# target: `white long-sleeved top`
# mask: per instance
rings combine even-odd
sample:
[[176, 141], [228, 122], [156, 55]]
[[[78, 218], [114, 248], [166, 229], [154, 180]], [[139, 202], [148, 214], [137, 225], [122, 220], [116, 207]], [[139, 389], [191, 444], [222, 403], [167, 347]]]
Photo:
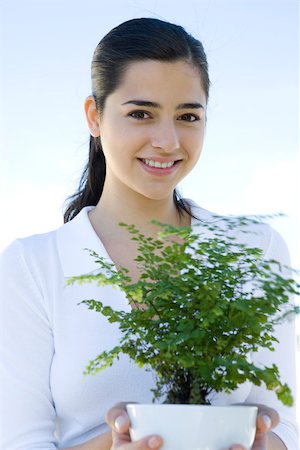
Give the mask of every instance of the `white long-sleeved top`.
[[[0, 450], [24, 450], [61, 449], [82, 443], [102, 433], [108, 429], [104, 419], [106, 411], [117, 402], [124, 401], [151, 402], [152, 394], [150, 390], [154, 385], [154, 377], [151, 373], [137, 367], [125, 357], [94, 377], [83, 377], [83, 372], [88, 362], [105, 349], [109, 349], [117, 343], [120, 336], [117, 326], [108, 323], [105, 317], [78, 303], [84, 299], [100, 299], [118, 309], [129, 310], [130, 306], [123, 293], [109, 286], [99, 288], [92, 284], [75, 285], [66, 287], [66, 279], [71, 276], [87, 273], [97, 269], [94, 261], [85, 249], [91, 249], [109, 259], [107, 252], [95, 232], [89, 220], [88, 213], [93, 207], [85, 207], [74, 219], [54, 231], [16, 240], [1, 254], [0, 278], [1, 332], [0, 347], [1, 351], [0, 386]], [[220, 394], [213, 399], [212, 404], [259, 403], [274, 407], [280, 413], [281, 421], [275, 431], [289, 450], [298, 450], [295, 408], [284, 407], [277, 399], [274, 393], [246, 382], [231, 394]], [[265, 365], [277, 364], [283, 381], [287, 382], [296, 398], [295, 351], [295, 334], [294, 323], [288, 322], [277, 328], [278, 345], [275, 352], [263, 349], [252, 355], [253, 362]], [[289, 265], [289, 257], [285, 243], [277, 232], [267, 225], [261, 224], [256, 230], [257, 234], [236, 232], [237, 238], [248, 245], [263, 248], [265, 260], [273, 258]], [[193, 212], [202, 220], [211, 220], [211, 213], [194, 205]], [[193, 219], [192, 226], [196, 226], [197, 220]]]

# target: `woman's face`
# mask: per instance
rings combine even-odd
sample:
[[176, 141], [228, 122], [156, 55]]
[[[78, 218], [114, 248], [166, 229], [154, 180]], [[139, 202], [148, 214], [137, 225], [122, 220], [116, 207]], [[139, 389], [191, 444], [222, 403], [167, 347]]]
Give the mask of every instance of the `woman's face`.
[[194, 167], [202, 151], [206, 118], [206, 96], [201, 84], [201, 80], [198, 70], [184, 61], [170, 62], [161, 62], [149, 60], [129, 64], [119, 87], [107, 98], [104, 110], [99, 119], [99, 133], [106, 160], [106, 172], [105, 191], [118, 195], [118, 190], [123, 201], [125, 193], [141, 195], [150, 199], [161, 200], [173, 195], [174, 188]]

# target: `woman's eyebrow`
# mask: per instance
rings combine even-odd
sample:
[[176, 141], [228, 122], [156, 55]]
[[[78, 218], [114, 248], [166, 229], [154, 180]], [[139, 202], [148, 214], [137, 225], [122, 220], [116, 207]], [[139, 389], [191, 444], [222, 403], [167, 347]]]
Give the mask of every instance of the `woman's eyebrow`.
[[[123, 105], [132, 104], [137, 106], [141, 106], [161, 109], [162, 107], [159, 103], [150, 101], [142, 100], [130, 100], [121, 104]], [[187, 103], [182, 103], [176, 106], [176, 110], [185, 109], [198, 109], [200, 108], [205, 109], [203, 105], [201, 103], [197, 102], [189, 102]]]

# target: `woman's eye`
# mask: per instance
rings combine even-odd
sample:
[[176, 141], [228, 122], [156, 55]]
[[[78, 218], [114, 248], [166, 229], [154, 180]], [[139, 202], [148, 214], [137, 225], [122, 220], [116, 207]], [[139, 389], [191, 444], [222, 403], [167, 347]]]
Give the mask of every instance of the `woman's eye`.
[[194, 114], [188, 113], [184, 113], [186, 114], [181, 115], [179, 120], [183, 120], [188, 122], [192, 122], [199, 121], [200, 119], [200, 117]]
[[144, 111], [140, 110], [136, 111], [134, 111], [129, 113], [128, 115], [133, 118], [139, 120], [141, 120], [146, 119], [150, 117], [148, 113]]

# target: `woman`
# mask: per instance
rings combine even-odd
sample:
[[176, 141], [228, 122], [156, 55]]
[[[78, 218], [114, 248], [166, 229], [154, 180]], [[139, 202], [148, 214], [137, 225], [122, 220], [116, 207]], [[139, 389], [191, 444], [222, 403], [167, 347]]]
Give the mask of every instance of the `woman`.
[[[151, 436], [132, 444], [128, 432], [129, 421], [122, 401], [151, 402], [152, 375], [135, 367], [124, 359], [94, 378], [89, 377], [82, 382], [82, 372], [88, 361], [118, 340], [118, 330], [105, 322], [104, 318], [77, 304], [84, 298], [99, 297], [99, 290], [92, 286], [65, 286], [66, 277], [89, 272], [96, 268], [84, 248], [90, 248], [112, 260], [116, 267], [126, 266], [135, 280], [138, 276], [135, 260], [137, 249], [125, 230], [119, 227], [120, 222], [133, 223], [151, 237], [156, 231], [148, 222], [152, 219], [178, 226], [190, 226], [193, 220], [206, 220], [211, 214], [189, 201], [179, 198], [175, 187], [194, 167], [201, 153], [205, 133], [207, 104], [210, 84], [206, 56], [201, 43], [178, 26], [155, 19], [135, 19], [121, 24], [106, 35], [95, 49], [92, 65], [92, 95], [86, 99], [85, 109], [90, 135], [89, 161], [82, 176], [78, 191], [72, 196], [65, 214], [65, 224], [56, 231], [15, 241], [2, 254], [1, 280], [4, 340], [3, 347], [1, 385], [6, 409], [1, 433], [1, 449], [27, 450], [64, 448], [82, 450], [125, 450], [162, 448], [160, 436]], [[219, 398], [220, 403], [260, 403], [254, 449], [294, 449], [296, 445], [295, 411], [281, 406], [273, 394], [262, 387], [244, 386], [232, 395]], [[293, 363], [288, 369], [284, 356], [285, 346], [293, 347], [293, 330], [290, 324], [278, 330], [279, 346], [271, 360], [277, 364], [286, 382], [295, 390]], [[278, 234], [266, 226], [256, 240], [268, 256], [287, 261], [286, 248]], [[126, 309], [131, 307], [121, 294], [106, 287], [101, 294], [102, 298], [113, 296], [114, 306]], [[262, 362], [268, 362], [269, 355], [261, 353]], [[238, 444], [231, 448], [242, 449]]]

